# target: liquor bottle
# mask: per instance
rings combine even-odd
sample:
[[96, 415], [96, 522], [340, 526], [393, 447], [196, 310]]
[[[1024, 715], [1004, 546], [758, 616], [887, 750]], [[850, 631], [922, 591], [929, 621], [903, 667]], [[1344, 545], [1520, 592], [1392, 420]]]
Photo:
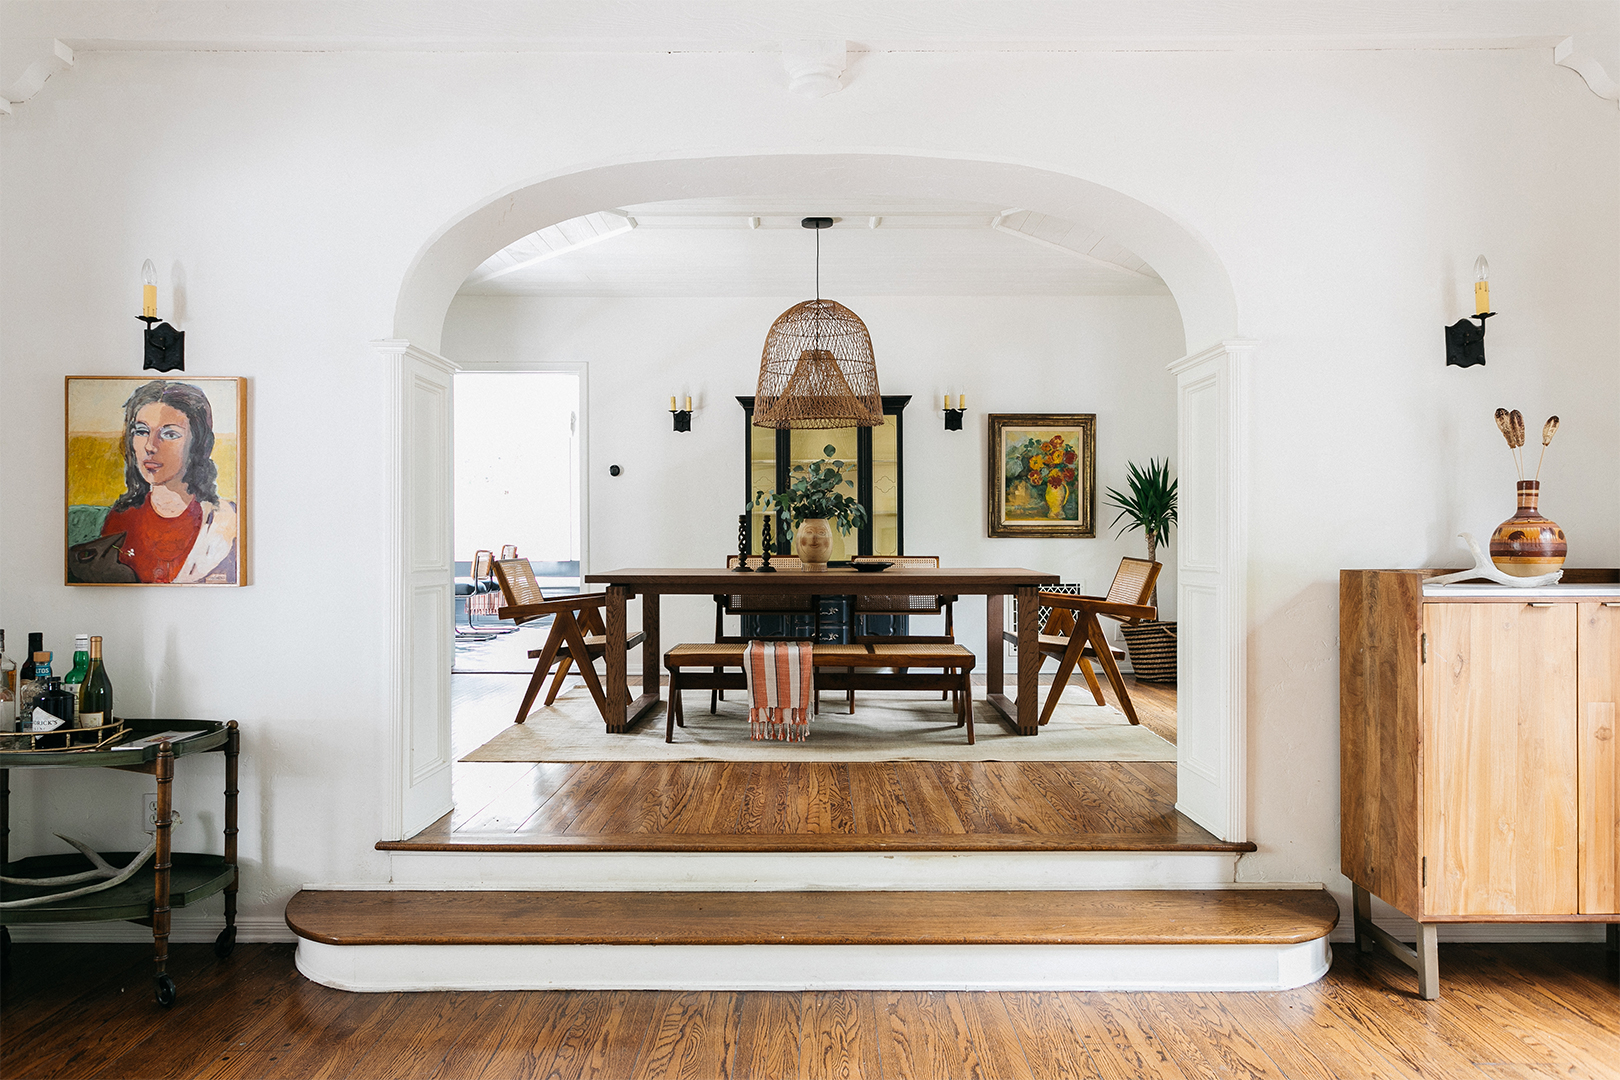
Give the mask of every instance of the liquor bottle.
[[4, 630], [0, 628], [0, 731], [15, 731], [17, 679], [17, 669], [15, 663], [5, 654], [4, 643]]
[[89, 634], [77, 634], [75, 638], [72, 668], [62, 678], [63, 688], [73, 695], [76, 701], [89, 666]]
[[82, 728], [94, 728], [113, 722], [112, 689], [102, 660], [102, 637], [93, 635], [89, 640], [88, 672], [84, 679], [79, 693], [78, 706], [78, 726]]
[[[43, 650], [32, 651], [29, 659], [22, 671], [23, 676], [19, 681], [18, 706], [18, 730], [31, 730], [31, 720], [36, 699], [45, 688], [45, 680], [51, 677], [51, 652]], [[41, 634], [30, 634], [30, 645], [41, 638]]]
[[73, 727], [76, 708], [72, 695], [63, 688], [60, 679], [54, 676], [50, 676], [43, 680], [44, 687], [38, 695], [34, 704], [34, 729], [39, 730], [49, 717], [62, 722], [58, 725], [54, 725], [48, 730], [57, 730]]

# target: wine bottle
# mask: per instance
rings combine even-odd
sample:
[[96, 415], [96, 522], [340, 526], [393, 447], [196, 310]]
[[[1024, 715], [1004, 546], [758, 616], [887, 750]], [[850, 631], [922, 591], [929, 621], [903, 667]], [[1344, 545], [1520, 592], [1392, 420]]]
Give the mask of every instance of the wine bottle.
[[78, 703], [78, 726], [82, 728], [99, 727], [113, 722], [112, 690], [110, 681], [106, 673], [102, 656], [102, 637], [93, 635], [89, 640], [88, 671], [81, 685]]
[[63, 688], [73, 695], [76, 701], [89, 666], [89, 634], [77, 634], [75, 638], [72, 666], [67, 674], [62, 677]]
[[[19, 681], [18, 704], [18, 730], [31, 730], [31, 720], [36, 699], [45, 688], [45, 681], [51, 677], [51, 652], [43, 650], [30, 652], [30, 658], [22, 670], [23, 677]], [[41, 639], [41, 634], [30, 634], [30, 645]]]
[[0, 731], [15, 731], [17, 680], [17, 666], [5, 653], [5, 643], [4, 630], [0, 628]]

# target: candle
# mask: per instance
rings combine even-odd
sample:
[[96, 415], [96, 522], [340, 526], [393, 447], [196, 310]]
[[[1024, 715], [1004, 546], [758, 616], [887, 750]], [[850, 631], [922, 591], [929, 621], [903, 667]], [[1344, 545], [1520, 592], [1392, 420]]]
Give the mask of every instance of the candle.
[[962, 410], [965, 411], [965, 394], [963, 394], [958, 396], [958, 410]]
[[150, 260], [146, 260], [142, 265], [143, 294], [143, 317], [156, 317], [156, 274], [154, 265]]
[[670, 398], [669, 410], [673, 412], [677, 410], [677, 406], [676, 397], [672, 395]]
[[687, 395], [685, 399], [685, 411], [692, 412], [692, 399], [690, 395]]
[[951, 403], [952, 401], [952, 396], [947, 393], [944, 397], [944, 403], [943, 407], [945, 411], [951, 411], [952, 407]]
[[1475, 284], [1476, 314], [1482, 314], [1490, 311], [1489, 289], [1488, 276], [1489, 268], [1485, 257], [1481, 254], [1477, 259], [1474, 267], [1476, 278]]

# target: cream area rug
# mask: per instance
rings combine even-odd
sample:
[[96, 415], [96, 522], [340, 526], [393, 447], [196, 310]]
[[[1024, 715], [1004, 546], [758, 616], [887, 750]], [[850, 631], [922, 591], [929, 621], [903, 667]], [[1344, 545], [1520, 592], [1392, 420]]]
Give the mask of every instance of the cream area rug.
[[588, 693], [580, 688], [565, 694], [551, 707], [534, 708], [523, 725], [514, 724], [461, 760], [474, 762], [661, 761], [889, 761], [918, 760], [961, 761], [1175, 761], [1175, 746], [1141, 726], [1132, 726], [1115, 707], [1096, 706], [1085, 689], [1067, 688], [1049, 724], [1033, 737], [1014, 735], [986, 702], [975, 702], [975, 745], [969, 746], [949, 703], [927, 693], [858, 692], [856, 713], [849, 715], [843, 693], [825, 692], [806, 743], [785, 743], [750, 740], [744, 691], [728, 691], [716, 714], [708, 712], [708, 692], [690, 691], [684, 697], [686, 727], [676, 727], [674, 743], [664, 743], [665, 720], [662, 706], [627, 734], [609, 735]]

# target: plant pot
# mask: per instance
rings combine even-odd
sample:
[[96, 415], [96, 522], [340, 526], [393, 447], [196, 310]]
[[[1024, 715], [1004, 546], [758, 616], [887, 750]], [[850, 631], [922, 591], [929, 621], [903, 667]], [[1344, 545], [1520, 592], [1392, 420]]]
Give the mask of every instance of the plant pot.
[[1497, 527], [1490, 540], [1489, 552], [1493, 564], [1503, 573], [1523, 577], [1537, 576], [1561, 568], [1567, 554], [1567, 542], [1562, 529], [1554, 522], [1542, 516], [1539, 511], [1539, 480], [1520, 480], [1517, 485], [1517, 509], [1515, 515]]
[[1177, 677], [1177, 648], [1176, 623], [1172, 621], [1145, 620], [1133, 623], [1122, 623], [1120, 629], [1125, 641], [1135, 677], [1138, 681], [1153, 682], [1175, 682]]
[[796, 535], [796, 553], [806, 571], [826, 571], [833, 542], [830, 524], [826, 518], [809, 518], [801, 522]]

